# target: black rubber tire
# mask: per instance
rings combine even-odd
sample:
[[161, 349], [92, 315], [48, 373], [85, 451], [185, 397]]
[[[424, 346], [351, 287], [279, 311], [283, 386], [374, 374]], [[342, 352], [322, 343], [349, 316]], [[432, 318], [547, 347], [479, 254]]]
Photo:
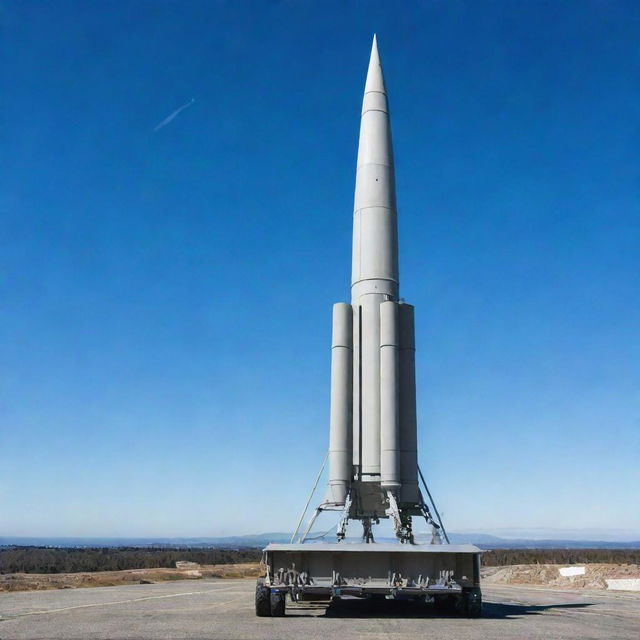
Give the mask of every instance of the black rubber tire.
[[442, 596], [435, 596], [433, 605], [436, 612], [443, 614], [455, 612], [457, 609], [460, 598], [454, 596], [448, 595]]
[[470, 618], [479, 618], [482, 614], [482, 597], [480, 588], [475, 587], [470, 589], [466, 589], [463, 593], [463, 600], [464, 604], [463, 615]]
[[278, 591], [271, 591], [270, 596], [270, 609], [272, 617], [281, 617], [285, 616], [286, 602], [286, 592]]
[[261, 578], [257, 580], [255, 595], [255, 608], [256, 616], [261, 617], [271, 617], [270, 589], [264, 585], [264, 579]]

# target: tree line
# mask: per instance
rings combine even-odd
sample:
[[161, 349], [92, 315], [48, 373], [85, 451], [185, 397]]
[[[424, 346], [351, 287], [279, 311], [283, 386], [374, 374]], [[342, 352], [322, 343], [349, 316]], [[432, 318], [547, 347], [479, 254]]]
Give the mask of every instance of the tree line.
[[[183, 548], [143, 548], [129, 547], [107, 548], [70, 548], [28, 547], [0, 547], [0, 574], [13, 573], [42, 573], [46, 574], [174, 567], [176, 561], [185, 560], [207, 565], [216, 564], [231, 564], [260, 561], [262, 550], [255, 548], [230, 549], [216, 548], [205, 549]], [[640, 564], [640, 549], [495, 549], [482, 553], [482, 565], [487, 566], [499, 566], [519, 564], [586, 564], [591, 563]]]
[[481, 558], [482, 566], [500, 566], [520, 564], [585, 564], [594, 563], [617, 564], [640, 564], [640, 549], [497, 549], [483, 552]]
[[205, 549], [177, 548], [62, 548], [40, 547], [11, 547], [0, 549], [0, 574], [13, 573], [42, 573], [46, 574], [103, 571], [168, 567], [175, 567], [175, 561], [190, 561], [202, 564], [232, 564], [248, 562], [258, 562], [261, 557], [261, 550], [252, 548], [240, 549], [221, 549], [217, 548]]

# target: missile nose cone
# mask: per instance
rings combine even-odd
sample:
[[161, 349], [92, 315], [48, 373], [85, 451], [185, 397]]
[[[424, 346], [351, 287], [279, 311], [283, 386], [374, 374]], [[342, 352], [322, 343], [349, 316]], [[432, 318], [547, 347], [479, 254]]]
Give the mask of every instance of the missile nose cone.
[[365, 94], [369, 92], [376, 92], [386, 94], [386, 90], [383, 75], [378, 49], [376, 35], [374, 34], [365, 88]]
[[377, 45], [377, 39], [374, 35], [365, 87], [362, 108], [358, 151], [354, 205], [354, 230], [352, 288], [352, 301], [357, 305], [370, 294], [387, 295], [389, 300], [396, 300], [398, 290], [397, 233], [394, 167], [391, 131], [387, 95]]

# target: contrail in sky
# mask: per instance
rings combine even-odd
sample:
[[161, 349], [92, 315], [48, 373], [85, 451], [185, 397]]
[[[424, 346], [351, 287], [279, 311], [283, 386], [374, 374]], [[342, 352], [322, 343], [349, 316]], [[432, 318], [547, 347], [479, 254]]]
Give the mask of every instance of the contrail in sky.
[[156, 132], [168, 124], [173, 120], [184, 110], [190, 106], [196, 101], [193, 97], [190, 101], [181, 106], [173, 112], [158, 124], [152, 131]]

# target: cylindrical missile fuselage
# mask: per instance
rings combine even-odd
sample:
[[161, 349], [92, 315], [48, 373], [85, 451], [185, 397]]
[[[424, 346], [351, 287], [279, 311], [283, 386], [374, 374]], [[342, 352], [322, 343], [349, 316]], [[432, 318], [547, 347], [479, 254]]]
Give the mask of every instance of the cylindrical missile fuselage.
[[357, 321], [354, 325], [354, 412], [354, 466], [361, 481], [380, 482], [381, 466], [380, 327], [380, 305], [387, 301], [397, 301], [399, 282], [395, 179], [388, 102], [377, 50], [372, 52], [363, 101], [357, 162], [353, 228], [352, 303]]
[[419, 501], [417, 443], [416, 381], [415, 374], [415, 346], [414, 307], [409, 304], [400, 304], [398, 308], [399, 334], [399, 376], [400, 380], [399, 393], [400, 435], [400, 478], [401, 486], [400, 501], [404, 503], [414, 503]]
[[352, 375], [353, 367], [352, 363], [353, 313], [351, 305], [344, 303], [336, 303], [333, 308], [332, 352], [331, 369], [331, 398], [329, 459], [330, 471], [328, 501], [337, 504], [344, 503], [351, 482], [352, 472], [352, 404], [353, 394]]
[[400, 344], [398, 302], [387, 301], [380, 304], [380, 450], [380, 472], [382, 489], [397, 492], [401, 486], [400, 454]]
[[[401, 502], [405, 496], [411, 503], [418, 500], [417, 484], [413, 486], [417, 476], [413, 307], [399, 302], [398, 237], [393, 149], [387, 95], [376, 44], [374, 39], [363, 99], [357, 164], [353, 219], [353, 252], [351, 292], [351, 315], [334, 309], [334, 337], [332, 363], [331, 439], [330, 454], [330, 492], [326, 502], [341, 503], [351, 484], [376, 483], [383, 492], [392, 491]], [[336, 357], [336, 322], [342, 329], [351, 323], [352, 340], [344, 356]], [[344, 461], [343, 440], [349, 430], [351, 462], [346, 483], [347, 466]], [[362, 515], [384, 514], [384, 507], [369, 500], [369, 506], [360, 510]], [[352, 373], [346, 382], [344, 368], [349, 361]], [[342, 426], [348, 419], [350, 430]], [[345, 398], [350, 393], [350, 404]]]

